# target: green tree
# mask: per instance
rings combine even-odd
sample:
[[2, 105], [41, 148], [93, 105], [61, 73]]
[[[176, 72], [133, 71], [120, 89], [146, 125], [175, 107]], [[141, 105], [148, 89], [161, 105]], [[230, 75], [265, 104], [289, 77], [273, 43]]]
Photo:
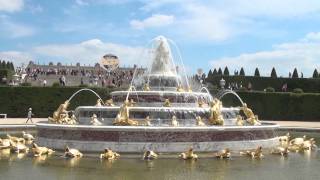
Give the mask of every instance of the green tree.
[[229, 76], [229, 71], [227, 66], [226, 66], [223, 73], [225, 76]]
[[7, 62], [3, 61], [1, 63], [1, 68], [4, 69], [6, 68], [6, 63]]
[[10, 69], [10, 62], [8, 60], [6, 63], [6, 67], [4, 68], [9, 69]]
[[254, 74], [255, 77], [260, 77], [260, 73], [258, 68], [256, 68]]
[[222, 69], [220, 67], [218, 70], [218, 75], [224, 75], [222, 73]]
[[212, 78], [213, 74], [211, 68], [208, 73], [207, 78]]
[[241, 67], [240, 72], [240, 76], [245, 76], [245, 73], [243, 67]]
[[292, 75], [292, 78], [299, 78], [298, 72], [296, 68], [295, 67]]
[[316, 68], [313, 73], [313, 77], [312, 75], [313, 78], [318, 78], [319, 76], [319, 74]]
[[273, 66], [271, 73], [271, 77], [273, 78], [277, 78], [277, 74], [275, 68]]
[[212, 73], [214, 77], [215, 76], [218, 74], [218, 73], [215, 67]]

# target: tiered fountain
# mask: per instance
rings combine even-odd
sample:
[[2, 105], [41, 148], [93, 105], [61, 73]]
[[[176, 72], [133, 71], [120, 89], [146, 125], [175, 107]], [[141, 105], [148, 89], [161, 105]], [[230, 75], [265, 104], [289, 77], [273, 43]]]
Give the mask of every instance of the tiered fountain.
[[[279, 125], [271, 124], [261, 124], [257, 117], [244, 103], [241, 107], [225, 108], [219, 98], [229, 93], [234, 94], [234, 92], [222, 91], [213, 98], [209, 92], [203, 92], [201, 87], [191, 87], [186, 77], [180, 74], [172, 55], [168, 40], [160, 35], [153, 42], [151, 67], [142, 75], [135, 74], [129, 89], [125, 91], [116, 91], [111, 93], [112, 98], [104, 103], [99, 96], [96, 106], [81, 106], [76, 108], [73, 115], [67, 109], [72, 97], [59, 107], [47, 123], [37, 123], [38, 134], [37, 139], [39, 145], [51, 147], [55, 149], [64, 149], [65, 145], [89, 152], [99, 152], [107, 147], [119, 152], [142, 152], [146, 150], [153, 150], [157, 152], [181, 152], [192, 146], [196, 152], [209, 152], [228, 148], [235, 150], [253, 149], [259, 146], [270, 148], [277, 146], [279, 142], [275, 131]], [[244, 117], [239, 116], [243, 110]]]

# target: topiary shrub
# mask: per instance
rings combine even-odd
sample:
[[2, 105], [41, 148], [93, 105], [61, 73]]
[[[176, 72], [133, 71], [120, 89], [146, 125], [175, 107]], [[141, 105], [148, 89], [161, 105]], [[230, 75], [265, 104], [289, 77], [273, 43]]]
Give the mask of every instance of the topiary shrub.
[[264, 90], [266, 90], [266, 92], [275, 92], [275, 89], [272, 87], [268, 87]]
[[300, 88], [295, 88], [293, 91], [293, 93], [303, 93], [303, 90]]
[[52, 87], [60, 87], [60, 83], [58, 82], [54, 82], [52, 85]]
[[90, 87], [86, 84], [82, 84], [82, 85], [77, 86], [81, 88], [85, 88]]

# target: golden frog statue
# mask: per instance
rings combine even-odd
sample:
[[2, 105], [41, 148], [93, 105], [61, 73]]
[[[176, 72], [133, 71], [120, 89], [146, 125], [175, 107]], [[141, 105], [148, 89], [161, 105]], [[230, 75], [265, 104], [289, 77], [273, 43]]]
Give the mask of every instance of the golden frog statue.
[[184, 90], [182, 86], [181, 85], [180, 83], [177, 88], [177, 92], [184, 92]]
[[118, 114], [116, 118], [113, 123], [114, 125], [127, 126], [137, 126], [138, 124], [138, 122], [134, 120], [129, 119], [129, 110], [128, 105], [129, 107], [130, 103], [128, 100], [125, 100], [123, 105], [121, 106]]
[[165, 107], [171, 107], [171, 103], [169, 99], [165, 99], [165, 101], [163, 105]]
[[254, 114], [252, 110], [249, 108], [248, 108], [246, 103], [244, 103], [242, 108], [241, 109], [245, 115], [247, 119], [245, 120], [251, 125], [259, 125], [260, 123], [258, 119], [258, 116]]
[[229, 148], [227, 148], [215, 154], [216, 159], [217, 158], [224, 159], [231, 158], [231, 153]]
[[150, 89], [149, 84], [145, 83], [147, 84], [144, 84], [143, 90], [146, 91], [150, 91]]
[[197, 116], [196, 119], [196, 125], [199, 126], [206, 126], [204, 122], [203, 122], [201, 117], [199, 116]]
[[98, 99], [95, 106], [100, 107], [101, 107], [103, 102], [102, 101], [101, 99]]
[[179, 157], [182, 159], [186, 160], [190, 159], [193, 160], [197, 160], [198, 159], [198, 155], [193, 152], [193, 148], [191, 148], [193, 147], [189, 148], [189, 150], [180, 154]]
[[222, 114], [221, 115], [222, 102], [219, 100], [215, 98], [214, 100], [210, 102], [210, 110], [209, 123], [212, 125], [222, 125], [224, 124], [224, 120]]
[[98, 120], [98, 119], [96, 114], [93, 114], [91, 118], [90, 124], [94, 126], [99, 126], [103, 124]]
[[157, 154], [153, 151], [147, 150], [149, 151], [144, 152], [142, 159], [145, 160], [152, 160], [157, 159], [158, 155], [159, 154]]
[[68, 100], [66, 100], [62, 105], [61, 103], [57, 110], [53, 113], [53, 117], [48, 117], [49, 122], [54, 123], [61, 124], [68, 120], [69, 116], [68, 115], [67, 107], [68, 108], [70, 104]]
[[240, 155], [244, 155], [248, 156], [252, 158], [263, 158], [264, 156], [262, 153], [262, 148], [260, 145], [256, 150], [252, 151], [240, 152]]
[[113, 100], [114, 99], [110, 99], [106, 101], [105, 104], [107, 106], [115, 106]]
[[236, 121], [236, 125], [239, 126], [243, 126], [244, 125], [244, 121], [242, 116], [240, 115], [235, 116], [237, 117]]
[[112, 151], [111, 149], [107, 148], [104, 150], [104, 153], [100, 154], [100, 158], [103, 159], [112, 160], [116, 159], [120, 157], [120, 154], [117, 153]]

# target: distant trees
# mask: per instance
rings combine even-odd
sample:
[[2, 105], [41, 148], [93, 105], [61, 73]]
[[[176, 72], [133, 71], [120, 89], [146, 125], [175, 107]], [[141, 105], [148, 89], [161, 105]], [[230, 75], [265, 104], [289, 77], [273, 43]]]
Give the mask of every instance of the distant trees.
[[311, 77], [315, 78], [319, 78], [319, 74], [316, 68], [313, 73], [313, 76]]
[[215, 67], [214, 70], [212, 73], [214, 76], [218, 74], [217, 70], [216, 69]]
[[218, 75], [224, 75], [222, 73], [222, 69], [220, 67], [218, 70]]
[[207, 77], [212, 77], [213, 75], [211, 68], [208, 73]]
[[6, 69], [14, 71], [14, 66], [12, 62], [6, 61], [8, 62], [4, 61], [0, 61], [0, 69]]
[[255, 77], [260, 77], [260, 73], [258, 68], [256, 68], [254, 74]]
[[295, 67], [292, 75], [292, 78], [299, 78], [298, 72], [296, 68]]
[[273, 78], [277, 78], [277, 74], [275, 68], [273, 66], [271, 73], [271, 77]]
[[240, 76], [245, 76], [245, 73], [243, 67], [241, 67], [240, 72]]
[[223, 73], [225, 76], [229, 76], [229, 71], [227, 66], [226, 66]]

